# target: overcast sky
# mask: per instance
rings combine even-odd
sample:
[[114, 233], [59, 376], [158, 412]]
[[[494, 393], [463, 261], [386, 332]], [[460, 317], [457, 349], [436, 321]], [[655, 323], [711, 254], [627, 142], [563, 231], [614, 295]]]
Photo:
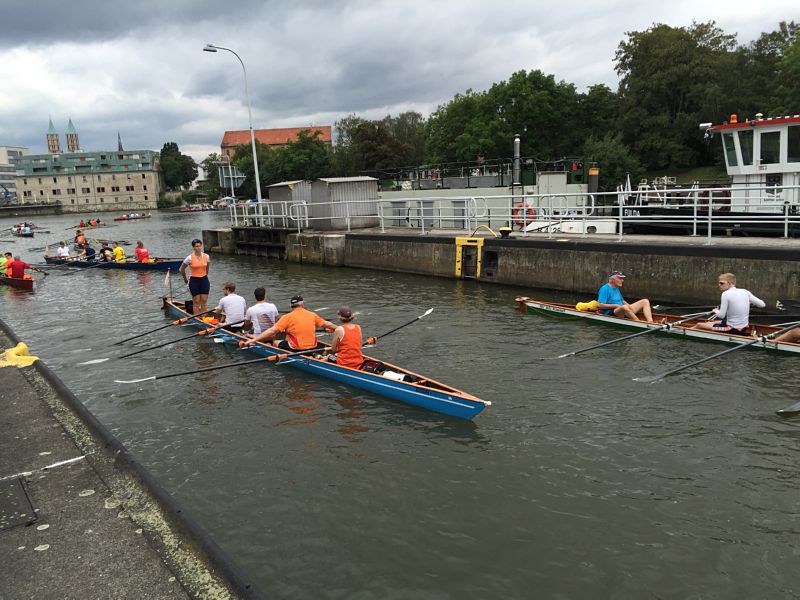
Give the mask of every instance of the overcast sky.
[[782, 19], [800, 21], [800, 1], [769, 0], [759, 3], [731, 0], [652, 2], [609, 0], [604, 2], [472, 1], [298, 0], [294, 2], [261, 0], [150, 0], [126, 1], [0, 0], [0, 145], [25, 146], [33, 153], [46, 152], [45, 136], [49, 116], [62, 137], [71, 116], [84, 150], [115, 149], [118, 130], [126, 149], [158, 149], [169, 140], [199, 161], [218, 149], [224, 130], [248, 128], [242, 69], [233, 54], [201, 52], [207, 42], [236, 50], [246, 65], [255, 128], [329, 125], [351, 113], [370, 119], [414, 109], [425, 115], [467, 89], [482, 90], [520, 70], [538, 69], [583, 89], [600, 82], [616, 89], [613, 54], [627, 32], [645, 30], [655, 22], [678, 26], [714, 19], [725, 32], [737, 34], [738, 43], [748, 43], [766, 31], [774, 31]]

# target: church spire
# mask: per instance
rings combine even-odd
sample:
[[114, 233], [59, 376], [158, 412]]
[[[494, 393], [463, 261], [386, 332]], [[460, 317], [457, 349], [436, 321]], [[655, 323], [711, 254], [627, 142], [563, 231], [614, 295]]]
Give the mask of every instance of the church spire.
[[80, 147], [78, 138], [78, 134], [74, 126], [70, 116], [66, 132], [67, 152], [76, 152], [80, 151]]
[[118, 152], [124, 152], [119, 131], [118, 132]]
[[55, 129], [51, 116], [49, 119], [49, 127], [46, 136], [48, 151], [51, 154], [61, 154], [59, 135]]

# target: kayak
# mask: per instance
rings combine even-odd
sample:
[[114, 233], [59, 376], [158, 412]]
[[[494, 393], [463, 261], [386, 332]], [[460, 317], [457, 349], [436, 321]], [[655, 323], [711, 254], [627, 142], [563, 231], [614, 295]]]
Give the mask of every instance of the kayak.
[[117, 217], [112, 220], [116, 221], [122, 221], [137, 220], [142, 219], [149, 218], [152, 216], [148, 214], [146, 215], [131, 217], [127, 217], [123, 216]]
[[[367, 391], [411, 405], [461, 419], [471, 419], [492, 403], [432, 379], [383, 361], [364, 356], [364, 362], [359, 369], [347, 367], [316, 357], [322, 354], [305, 354], [294, 356], [290, 354], [282, 361], [287, 365], [302, 371], [337, 381]], [[190, 316], [182, 302], [163, 298], [163, 309], [169, 317], [178, 319]], [[287, 354], [287, 352], [267, 344], [257, 343], [247, 351], [252, 355], [268, 357]], [[213, 337], [231, 345], [249, 339], [239, 334], [219, 330]], [[209, 326], [196, 318], [188, 322], [200, 330]]]

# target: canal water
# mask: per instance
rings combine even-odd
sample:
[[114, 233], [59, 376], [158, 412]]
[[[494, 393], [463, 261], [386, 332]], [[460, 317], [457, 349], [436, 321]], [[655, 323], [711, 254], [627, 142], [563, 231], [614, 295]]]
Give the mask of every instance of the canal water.
[[[366, 335], [381, 334], [435, 307], [432, 315], [382, 340], [370, 353], [493, 402], [474, 422], [450, 419], [280, 366], [250, 366], [133, 385], [113, 382], [244, 360], [243, 352], [197, 338], [123, 360], [80, 367], [79, 362], [144, 348], [188, 333], [169, 328], [119, 347], [110, 343], [166, 323], [159, 309], [165, 274], [88, 270], [51, 273], [32, 294], [0, 286], [0, 315], [164, 485], [268, 596], [284, 598], [800, 598], [798, 488], [800, 419], [780, 419], [772, 411], [798, 399], [796, 358], [743, 350], [651, 385], [631, 380], [717, 352], [720, 346], [645, 336], [565, 360], [538, 360], [625, 335], [610, 328], [518, 313], [512, 300], [518, 294], [576, 301], [553, 292], [383, 272], [298, 265], [261, 258], [212, 256], [212, 302], [220, 296], [223, 281], [233, 280], [246, 300], [260, 284], [283, 312], [291, 295], [302, 293], [309, 307], [330, 318], [344, 302], [352, 306]], [[91, 232], [103, 239], [143, 240], [153, 255], [184, 257], [203, 228], [226, 225], [225, 214], [159, 214], [150, 219]], [[2, 244], [33, 262], [40, 254], [29, 250], [73, 233], [74, 217], [36, 218], [54, 234]], [[172, 278], [178, 297], [183, 284]]]

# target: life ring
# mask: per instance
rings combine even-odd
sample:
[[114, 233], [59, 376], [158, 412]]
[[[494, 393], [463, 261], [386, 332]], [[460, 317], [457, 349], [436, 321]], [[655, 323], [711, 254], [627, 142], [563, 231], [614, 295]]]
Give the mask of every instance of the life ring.
[[535, 209], [531, 206], [525, 207], [524, 203], [519, 203], [513, 208], [512, 217], [514, 221], [518, 226], [523, 227], [532, 221], [535, 216]]

